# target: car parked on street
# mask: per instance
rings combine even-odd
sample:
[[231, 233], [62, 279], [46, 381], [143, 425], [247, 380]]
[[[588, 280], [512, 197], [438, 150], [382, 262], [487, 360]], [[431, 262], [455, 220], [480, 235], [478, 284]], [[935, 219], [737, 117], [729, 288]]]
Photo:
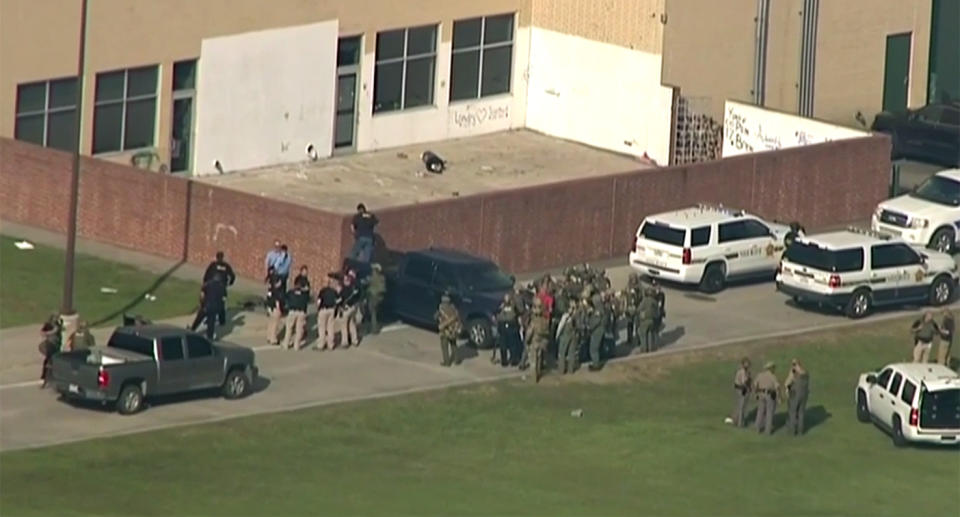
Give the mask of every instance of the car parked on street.
[[498, 310], [505, 294], [513, 290], [516, 279], [490, 260], [460, 251], [442, 248], [431, 248], [404, 253], [396, 268], [387, 271], [388, 299], [389, 307], [400, 319], [432, 328], [437, 324], [434, 317], [440, 302], [441, 295], [445, 292], [450, 294], [452, 303], [457, 307], [464, 325], [464, 331], [470, 344], [479, 348], [488, 348], [493, 345], [494, 333], [494, 316]]
[[908, 193], [879, 203], [872, 218], [871, 229], [900, 238], [911, 244], [923, 246], [945, 253], [954, 252], [960, 239], [960, 169], [950, 169], [941, 171], [932, 176]]
[[892, 154], [894, 158], [909, 158], [923, 160], [960, 168], [960, 101], [941, 104], [931, 104], [918, 109], [896, 113], [882, 112], [876, 116], [870, 129], [889, 134], [892, 140]]
[[57, 392], [66, 399], [98, 402], [104, 404], [114, 404], [119, 414], [128, 415], [140, 411], [147, 397], [169, 395], [219, 388], [226, 399], [241, 398], [249, 393], [259, 374], [253, 349], [220, 343], [214, 344], [201, 335], [185, 329], [168, 325], [145, 325], [116, 328], [106, 347], [66, 352], [55, 355], [52, 360], [52, 382]]
[[956, 446], [960, 441], [960, 375], [943, 365], [916, 363], [899, 363], [886, 366], [878, 371], [861, 374], [855, 392], [856, 414], [859, 421], [866, 423], [871, 421], [890, 433], [896, 446], [903, 446], [909, 443], [921, 443]]

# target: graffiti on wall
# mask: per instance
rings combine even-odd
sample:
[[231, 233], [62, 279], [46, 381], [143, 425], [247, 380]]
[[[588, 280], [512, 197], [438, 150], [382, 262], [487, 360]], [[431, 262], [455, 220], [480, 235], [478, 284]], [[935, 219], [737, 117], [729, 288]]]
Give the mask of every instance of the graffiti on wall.
[[470, 129], [482, 127], [493, 122], [508, 120], [510, 117], [510, 104], [502, 105], [468, 105], [460, 109], [451, 109], [454, 124], [461, 129]]
[[671, 159], [671, 164], [678, 165], [714, 160], [720, 157], [722, 133], [722, 126], [712, 117], [706, 114], [710, 100], [705, 98], [690, 98], [678, 96], [674, 107], [675, 111], [675, 130], [673, 152]]
[[722, 155], [725, 157], [748, 153], [782, 149], [827, 142], [842, 139], [869, 136], [868, 132], [858, 130], [790, 114], [766, 109], [756, 106], [730, 101], [726, 101], [724, 113], [724, 134]]

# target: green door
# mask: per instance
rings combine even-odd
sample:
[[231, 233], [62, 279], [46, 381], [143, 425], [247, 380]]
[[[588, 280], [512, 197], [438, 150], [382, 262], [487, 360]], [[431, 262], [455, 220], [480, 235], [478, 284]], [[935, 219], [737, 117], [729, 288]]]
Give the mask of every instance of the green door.
[[909, 81], [910, 56], [912, 32], [887, 36], [886, 43], [884, 81], [882, 110], [890, 112], [897, 112], [906, 110]]

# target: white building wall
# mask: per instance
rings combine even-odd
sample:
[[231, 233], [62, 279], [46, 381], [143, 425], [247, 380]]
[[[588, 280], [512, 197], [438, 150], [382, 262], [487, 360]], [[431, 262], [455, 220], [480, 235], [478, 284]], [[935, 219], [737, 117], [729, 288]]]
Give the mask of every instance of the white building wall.
[[477, 135], [524, 127], [527, 92], [526, 73], [528, 66], [530, 35], [530, 28], [516, 28], [513, 51], [513, 68], [511, 93], [468, 101], [449, 102], [449, 90], [452, 41], [439, 41], [436, 59], [434, 105], [378, 114], [372, 114], [375, 64], [375, 41], [365, 41], [361, 69], [356, 135], [357, 151], [359, 152]]
[[726, 100], [724, 112], [724, 138], [722, 150], [722, 157], [822, 143], [837, 140], [870, 136], [869, 132], [820, 121], [788, 113], [767, 109], [749, 104]]
[[526, 125], [531, 129], [553, 136], [576, 141], [600, 148], [639, 156], [646, 153], [659, 164], [667, 164], [669, 160], [672, 98], [672, 90], [661, 85], [661, 56], [534, 27], [530, 37], [530, 60]]
[[338, 20], [332, 20], [314, 24], [210, 38], [202, 41], [197, 82], [196, 141], [193, 169], [196, 175], [217, 174], [214, 164], [218, 159], [226, 172], [304, 160], [306, 145], [313, 144], [321, 157], [331, 156], [335, 98], [336, 56], [338, 33]]

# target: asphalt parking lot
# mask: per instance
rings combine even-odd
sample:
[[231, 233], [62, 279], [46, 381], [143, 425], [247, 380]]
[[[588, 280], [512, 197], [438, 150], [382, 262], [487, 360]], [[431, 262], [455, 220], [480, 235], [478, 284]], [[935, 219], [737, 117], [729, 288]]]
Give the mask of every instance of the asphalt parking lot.
[[[222, 420], [239, 416], [398, 395], [406, 393], [488, 381], [519, 375], [515, 370], [506, 370], [489, 363], [489, 351], [475, 351], [465, 348], [465, 361], [460, 367], [442, 368], [437, 336], [428, 331], [399, 324], [390, 325], [382, 334], [365, 339], [359, 348], [334, 352], [286, 351], [262, 345], [266, 319], [257, 313], [240, 313], [227, 340], [255, 348], [263, 378], [254, 394], [241, 401], [227, 401], [214, 397], [198, 397], [155, 404], [139, 414], [129, 417], [98, 409], [76, 408], [57, 400], [53, 391], [39, 389], [35, 379], [40, 365], [35, 351], [3, 349], [3, 368], [0, 372], [0, 450], [28, 448], [178, 425]], [[841, 315], [793, 308], [770, 282], [732, 287], [713, 297], [682, 289], [667, 287], [667, 317], [663, 353], [761, 338], [767, 338], [853, 324]], [[629, 269], [624, 266], [607, 269], [615, 288], [624, 285]], [[858, 324], [869, 325], [872, 319], [895, 317], [915, 308], [876, 314]], [[583, 368], [577, 375], [590, 375]]]

